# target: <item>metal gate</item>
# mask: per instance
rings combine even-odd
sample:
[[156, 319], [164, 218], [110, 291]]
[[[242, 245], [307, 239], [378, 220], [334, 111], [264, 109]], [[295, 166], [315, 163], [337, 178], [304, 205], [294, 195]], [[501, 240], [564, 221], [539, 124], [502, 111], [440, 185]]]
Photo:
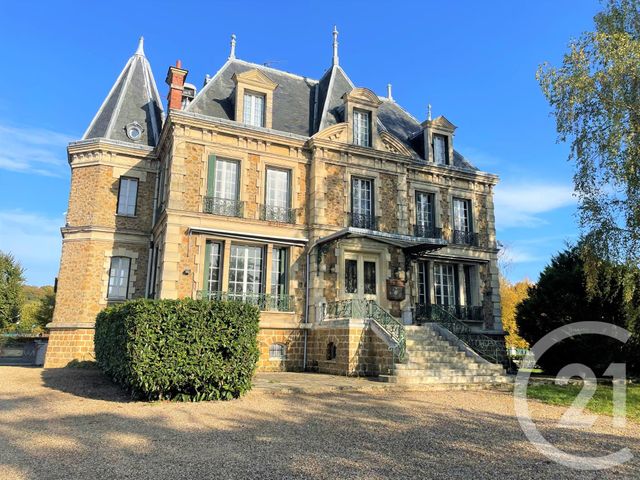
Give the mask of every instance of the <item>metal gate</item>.
[[14, 338], [0, 337], [0, 365], [37, 365], [38, 350], [46, 347], [46, 341], [38, 339], [14, 337]]

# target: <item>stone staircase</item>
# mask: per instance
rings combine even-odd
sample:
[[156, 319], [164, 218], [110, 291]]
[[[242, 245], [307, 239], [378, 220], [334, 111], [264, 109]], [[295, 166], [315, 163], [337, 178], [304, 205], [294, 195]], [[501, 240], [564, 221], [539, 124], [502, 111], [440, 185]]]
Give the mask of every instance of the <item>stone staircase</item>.
[[380, 375], [380, 380], [401, 385], [424, 385], [431, 384], [464, 386], [494, 386], [508, 384], [509, 380], [502, 365], [490, 363], [482, 358], [454, 337], [448, 336], [442, 328], [434, 324], [426, 324], [422, 326], [406, 326], [406, 355], [403, 363], [395, 363], [393, 375]]

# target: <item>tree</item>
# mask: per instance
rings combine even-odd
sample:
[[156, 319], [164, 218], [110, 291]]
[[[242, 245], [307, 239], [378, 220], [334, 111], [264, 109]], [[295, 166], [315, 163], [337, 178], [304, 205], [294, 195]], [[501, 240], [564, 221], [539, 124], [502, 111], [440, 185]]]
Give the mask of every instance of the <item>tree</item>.
[[4, 253], [0, 251], [0, 331], [5, 330], [8, 326], [17, 322], [20, 317], [20, 312], [23, 301], [22, 287], [24, 282], [24, 270], [11, 254]]
[[502, 312], [502, 322], [504, 330], [508, 333], [505, 339], [507, 347], [520, 348], [528, 348], [528, 343], [519, 335], [519, 327], [516, 318], [516, 306], [528, 297], [528, 290], [531, 284], [527, 279], [521, 281], [514, 284], [510, 283], [508, 279], [501, 275], [500, 278], [500, 292]]
[[11, 330], [22, 333], [40, 333], [45, 331], [46, 324], [52, 321], [54, 305], [55, 305], [55, 295], [53, 287], [49, 286], [38, 287], [26, 285], [23, 288], [24, 302], [21, 309], [20, 318], [20, 322]]
[[44, 293], [43, 297], [41, 299], [36, 312], [35, 318], [37, 326], [43, 331], [48, 323], [50, 323], [53, 319], [53, 315], [55, 304], [55, 293], [53, 287], [49, 286], [44, 286], [42, 289]]
[[553, 257], [550, 264], [544, 269], [537, 284], [530, 286], [529, 297], [520, 303], [516, 310], [516, 317], [522, 337], [532, 345], [545, 335], [558, 327], [580, 321], [597, 321], [610, 323], [627, 328], [633, 332], [633, 339], [625, 345], [616, 340], [601, 336], [583, 335], [565, 340], [549, 350], [537, 361], [547, 373], [554, 373], [570, 363], [582, 363], [601, 375], [612, 362], [625, 362], [629, 371], [639, 372], [639, 352], [637, 346], [640, 331], [637, 327], [640, 316], [640, 296], [626, 297], [624, 282], [631, 278], [636, 287], [640, 284], [640, 274], [637, 268], [630, 270], [627, 266], [613, 265], [600, 271], [596, 279], [597, 287], [596, 292], [607, 291], [605, 295], [597, 294], [587, 295], [586, 278], [583, 259], [580, 253], [580, 245], [569, 248]]
[[561, 67], [556, 68], [545, 64], [538, 69], [537, 78], [553, 110], [559, 141], [570, 141], [570, 158], [575, 164], [574, 183], [579, 202], [579, 221], [583, 236], [581, 253], [584, 259], [590, 294], [596, 286], [598, 272], [604, 267], [622, 263], [638, 265], [640, 258], [640, 0], [609, 0], [605, 9], [594, 17], [595, 31], [583, 33], [579, 38], [571, 41]]

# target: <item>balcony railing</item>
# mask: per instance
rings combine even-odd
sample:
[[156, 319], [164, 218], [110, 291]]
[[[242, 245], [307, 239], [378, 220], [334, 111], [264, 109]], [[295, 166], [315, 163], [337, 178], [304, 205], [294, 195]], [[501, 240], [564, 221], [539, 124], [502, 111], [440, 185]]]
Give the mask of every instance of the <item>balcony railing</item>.
[[349, 225], [352, 227], [367, 229], [372, 230], [378, 230], [378, 223], [377, 218], [370, 214], [349, 213]]
[[295, 312], [295, 297], [291, 295], [282, 295], [246, 293], [218, 292], [200, 291], [197, 294], [197, 298], [205, 300], [227, 301], [237, 301], [257, 306], [262, 311]]
[[445, 311], [457, 319], [465, 321], [473, 321], [477, 322], [484, 321], [484, 314], [482, 306], [469, 306], [457, 305], [443, 306], [439, 305], [437, 306], [426, 304], [416, 304], [414, 312], [414, 317], [417, 323], [421, 323], [428, 322], [432, 316], [432, 310], [435, 308]]
[[479, 236], [477, 233], [468, 231], [460, 230], [453, 230], [451, 233], [451, 243], [454, 244], [460, 245], [479, 246]]
[[236, 200], [208, 196], [204, 197], [203, 206], [203, 211], [206, 213], [234, 217], [242, 218], [244, 210], [244, 202]]
[[289, 208], [267, 205], [260, 205], [260, 218], [261, 220], [278, 222], [283, 223], [295, 224], [296, 220], [297, 210]]
[[414, 225], [414, 237], [426, 238], [441, 239], [442, 237], [442, 229], [425, 225], [421, 225], [417, 224], [419, 225]]

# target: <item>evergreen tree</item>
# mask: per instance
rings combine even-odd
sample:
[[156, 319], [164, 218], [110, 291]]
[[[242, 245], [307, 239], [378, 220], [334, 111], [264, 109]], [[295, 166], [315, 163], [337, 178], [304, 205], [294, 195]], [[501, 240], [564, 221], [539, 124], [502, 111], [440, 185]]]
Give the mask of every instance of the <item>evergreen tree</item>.
[[0, 331], [4, 331], [11, 325], [19, 321], [23, 298], [22, 288], [24, 281], [24, 270], [11, 254], [4, 253], [0, 251]]

